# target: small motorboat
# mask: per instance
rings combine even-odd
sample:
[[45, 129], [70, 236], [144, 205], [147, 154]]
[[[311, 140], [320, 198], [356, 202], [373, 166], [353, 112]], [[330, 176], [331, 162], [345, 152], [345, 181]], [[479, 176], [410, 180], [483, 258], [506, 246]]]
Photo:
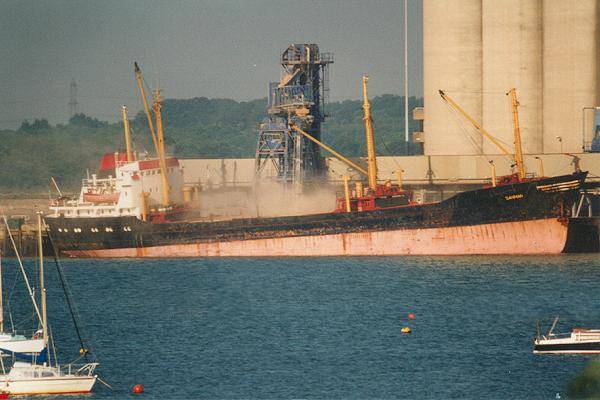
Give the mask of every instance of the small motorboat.
[[538, 334], [534, 342], [533, 354], [554, 354], [559, 355], [563, 354], [580, 355], [589, 355], [600, 354], [600, 329], [595, 329], [573, 328], [570, 333], [556, 334], [553, 331], [558, 321], [558, 315], [554, 321], [549, 331], [546, 335], [541, 335], [538, 328]]

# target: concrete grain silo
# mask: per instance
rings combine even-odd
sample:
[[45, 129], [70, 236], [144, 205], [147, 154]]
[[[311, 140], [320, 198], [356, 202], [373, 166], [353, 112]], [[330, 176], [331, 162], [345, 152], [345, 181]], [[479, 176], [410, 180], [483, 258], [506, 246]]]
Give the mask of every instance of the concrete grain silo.
[[[508, 98], [504, 92], [515, 86], [520, 104], [519, 115], [523, 152], [528, 153], [542, 153], [542, 53], [543, 43], [542, 14], [542, 0], [482, 0], [482, 49], [483, 53], [482, 70], [482, 124], [484, 128], [507, 145], [508, 150], [512, 151], [514, 138], [511, 109]], [[499, 154], [500, 150], [488, 140], [483, 140], [483, 154]]]
[[[582, 152], [583, 108], [600, 105], [598, 95], [600, 89], [598, 76], [599, 62], [599, 54], [598, 43], [600, 34], [598, 25], [600, 8], [598, 0], [579, 0], [575, 1], [555, 0], [543, 0], [544, 45], [543, 52], [543, 111], [544, 115], [543, 128], [543, 148], [545, 153], [572, 152]], [[589, 126], [591, 130], [592, 118], [589, 118]]]
[[[424, 56], [424, 149], [426, 155], [453, 155], [498, 154], [496, 147], [471, 129], [468, 123], [449, 110], [436, 91], [443, 89], [476, 120], [493, 135], [505, 142], [508, 148], [513, 149], [512, 121], [508, 99], [503, 94], [512, 87], [516, 88], [520, 103], [519, 112], [523, 150], [527, 154], [581, 152], [583, 141], [583, 108], [600, 106], [600, 0], [423, 0]], [[591, 140], [593, 117], [589, 112], [586, 121], [587, 140]], [[465, 134], [465, 126], [470, 129], [471, 137]]]
[[443, 89], [465, 108], [475, 119], [482, 120], [481, 84], [482, 47], [481, 34], [481, 0], [424, 0], [423, 14], [424, 22], [423, 31], [424, 51], [424, 98], [425, 118], [424, 122], [425, 142], [425, 153], [430, 155], [463, 154], [481, 154], [482, 137], [471, 132], [470, 136], [464, 132], [455, 117], [438, 95], [438, 90]]

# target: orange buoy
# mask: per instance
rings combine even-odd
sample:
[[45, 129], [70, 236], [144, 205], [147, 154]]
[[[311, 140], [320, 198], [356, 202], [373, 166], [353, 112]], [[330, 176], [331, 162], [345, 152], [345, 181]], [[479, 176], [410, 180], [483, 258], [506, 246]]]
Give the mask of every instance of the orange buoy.
[[413, 313], [409, 313], [408, 316], [408, 318], [412, 320], [413, 319], [415, 318], [415, 314]]
[[401, 330], [401, 331], [403, 334], [407, 334], [411, 333], [411, 329], [408, 327], [403, 327]]
[[131, 392], [134, 394], [139, 394], [144, 393], [144, 389], [143, 385], [139, 384], [136, 384], [132, 387]]

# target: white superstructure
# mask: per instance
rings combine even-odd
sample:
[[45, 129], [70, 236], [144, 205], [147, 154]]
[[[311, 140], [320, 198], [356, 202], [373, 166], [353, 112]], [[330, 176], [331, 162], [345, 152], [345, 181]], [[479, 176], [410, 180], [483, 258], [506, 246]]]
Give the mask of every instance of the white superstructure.
[[[144, 202], [150, 210], [156, 208], [161, 202], [161, 192], [162, 188], [161, 175], [158, 159], [149, 159], [130, 162], [116, 162], [115, 175], [100, 179], [95, 175], [82, 181], [82, 187], [78, 198], [69, 200], [60, 199], [53, 201], [50, 207], [56, 217], [61, 215], [68, 218], [85, 217], [106, 217], [133, 216], [142, 217]], [[184, 183], [183, 176], [183, 170], [177, 158], [168, 158], [166, 162], [167, 166], [167, 176], [170, 188], [170, 198], [173, 203], [182, 203], [182, 191]]]

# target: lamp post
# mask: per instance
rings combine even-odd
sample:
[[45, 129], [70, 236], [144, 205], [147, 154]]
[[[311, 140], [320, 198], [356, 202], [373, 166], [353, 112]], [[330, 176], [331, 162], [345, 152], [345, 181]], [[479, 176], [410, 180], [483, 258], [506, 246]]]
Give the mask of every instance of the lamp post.
[[404, 0], [404, 103], [404, 127], [405, 133], [406, 155], [410, 155], [409, 129], [408, 112], [409, 91], [408, 86], [408, 14], [408, 0]]

